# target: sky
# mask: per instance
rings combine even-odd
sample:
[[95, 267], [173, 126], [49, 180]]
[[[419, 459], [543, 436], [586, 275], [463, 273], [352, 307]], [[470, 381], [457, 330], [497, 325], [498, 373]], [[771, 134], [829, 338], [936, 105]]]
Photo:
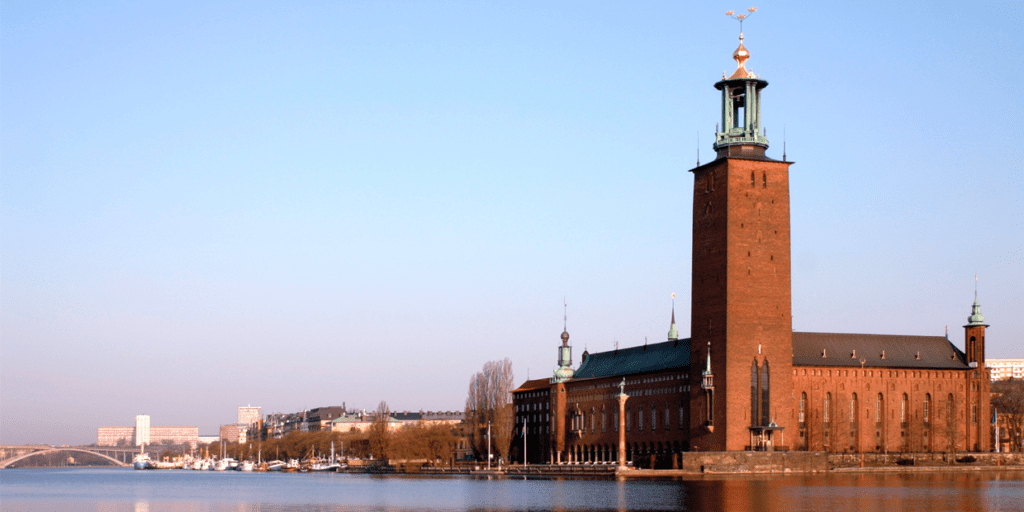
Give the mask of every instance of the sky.
[[[0, 443], [92, 443], [98, 426], [132, 426], [136, 414], [149, 414], [154, 426], [195, 425], [204, 435], [236, 420], [238, 405], [261, 405], [265, 414], [334, 405], [372, 409], [383, 399], [394, 410], [462, 410], [471, 376], [488, 361], [511, 358], [516, 382], [549, 376], [556, 365], [564, 302], [574, 355], [665, 340], [674, 293], [679, 332], [689, 334], [692, 167], [710, 161], [721, 96], [712, 85], [733, 68], [739, 25], [723, 13], [746, 5], [651, 0], [646, 2], [3, 2], [0, 25]], [[776, 2], [765, 4], [743, 25], [750, 69], [771, 84], [761, 95], [770, 157], [790, 159], [793, 330], [942, 336], [960, 345], [975, 290], [988, 324], [987, 358], [1024, 358], [1024, 195], [1019, 52], [1022, 3], [913, 2], [858, 3]]]

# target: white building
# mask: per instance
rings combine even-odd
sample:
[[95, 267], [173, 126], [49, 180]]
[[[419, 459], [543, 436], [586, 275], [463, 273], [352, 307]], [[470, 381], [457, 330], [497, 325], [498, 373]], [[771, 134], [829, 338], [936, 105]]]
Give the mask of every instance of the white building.
[[1024, 359], [986, 359], [985, 364], [991, 371], [991, 379], [994, 381], [1011, 379], [1024, 379]]
[[261, 407], [248, 405], [250, 406], [238, 406], [238, 424], [247, 426], [251, 425], [258, 424], [262, 418], [262, 411]]
[[135, 445], [137, 446], [145, 444], [147, 445], [151, 444], [150, 427], [150, 416], [146, 415], [136, 415], [135, 440]]

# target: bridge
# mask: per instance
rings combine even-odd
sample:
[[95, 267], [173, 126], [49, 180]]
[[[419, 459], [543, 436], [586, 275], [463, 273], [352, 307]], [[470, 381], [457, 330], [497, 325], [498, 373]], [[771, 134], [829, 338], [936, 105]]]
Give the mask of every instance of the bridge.
[[58, 454], [62, 452], [77, 453], [92, 455], [114, 466], [122, 467], [130, 465], [133, 456], [139, 451], [137, 447], [129, 447], [63, 446], [57, 447], [49, 445], [2, 445], [0, 449], [0, 469], [7, 468], [21, 461], [35, 457], [45, 457]]

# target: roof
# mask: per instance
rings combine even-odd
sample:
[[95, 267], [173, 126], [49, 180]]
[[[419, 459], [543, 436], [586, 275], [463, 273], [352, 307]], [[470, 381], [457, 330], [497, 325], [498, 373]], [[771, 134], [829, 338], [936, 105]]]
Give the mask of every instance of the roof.
[[967, 369], [966, 356], [944, 336], [923, 336], [793, 332], [793, 364], [808, 366], [838, 366], [857, 367], [862, 366], [861, 359], [864, 367], [941, 369]]
[[591, 354], [585, 354], [585, 358], [575, 373], [574, 380], [589, 378], [599, 378], [658, 371], [675, 368], [685, 368], [690, 366], [690, 346], [691, 340], [688, 338]]
[[518, 388], [512, 391], [514, 393], [549, 388], [551, 384], [550, 385], [550, 380], [545, 378], [546, 379], [537, 379], [529, 380], [525, 382]]

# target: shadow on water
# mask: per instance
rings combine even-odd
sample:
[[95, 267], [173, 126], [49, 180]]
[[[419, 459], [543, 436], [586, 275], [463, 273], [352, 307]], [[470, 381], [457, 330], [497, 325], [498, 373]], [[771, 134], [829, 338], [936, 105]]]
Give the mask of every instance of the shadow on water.
[[777, 476], [716, 476], [642, 480], [596, 480], [390, 476], [331, 474], [269, 474], [168, 471], [24, 469], [0, 472], [0, 510], [60, 510], [100, 512], [213, 511], [302, 511], [335, 512], [435, 510], [456, 511], [640, 511], [644, 510], [755, 511], [819, 511], [1024, 511], [1024, 471], [973, 472], [820, 474]]

